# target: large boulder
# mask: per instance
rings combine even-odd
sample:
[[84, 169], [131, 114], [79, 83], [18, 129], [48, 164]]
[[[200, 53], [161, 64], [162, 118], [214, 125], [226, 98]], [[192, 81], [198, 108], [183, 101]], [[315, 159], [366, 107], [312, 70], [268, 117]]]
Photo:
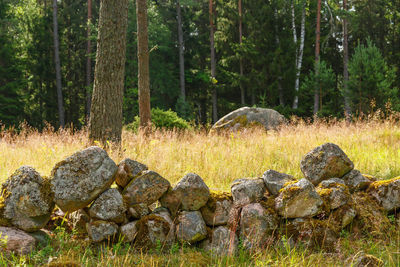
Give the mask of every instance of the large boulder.
[[346, 204], [351, 200], [351, 196], [348, 188], [345, 184], [343, 180], [338, 178], [333, 178], [331, 179], [325, 180], [320, 183], [317, 188], [317, 192], [321, 197], [324, 201], [328, 209], [333, 210], [338, 208]]
[[159, 246], [164, 247], [168, 246], [172, 244], [174, 240], [174, 236], [171, 236], [171, 225], [169, 221], [168, 221], [162, 216], [158, 214], [151, 214], [141, 218], [138, 222], [136, 226], [138, 230], [135, 241], [135, 245], [139, 247], [144, 249], [151, 248]]
[[340, 178], [349, 172], [355, 167], [353, 163], [342, 150], [339, 146], [331, 143], [326, 143], [314, 149], [305, 155], [301, 161], [300, 166], [303, 173], [306, 178], [311, 181], [314, 185], [318, 185], [321, 181], [332, 178]]
[[365, 175], [361, 174], [359, 170], [352, 170], [347, 174], [342, 177], [345, 183], [348, 187], [351, 193], [352, 192], [361, 191], [367, 189], [371, 183], [371, 179], [370, 181]]
[[396, 210], [400, 208], [400, 177], [399, 177], [388, 180], [376, 181], [371, 184], [368, 189], [368, 193], [375, 198], [378, 203], [384, 210], [389, 212]]
[[316, 191], [312, 183], [306, 179], [301, 179], [300, 181], [291, 183], [282, 189], [281, 190], [278, 196], [275, 200], [275, 208], [279, 214], [285, 218], [295, 218], [312, 217], [318, 214], [323, 203], [323, 201]]
[[275, 171], [276, 170], [267, 170], [263, 175], [263, 179], [269, 193], [275, 196], [279, 194], [280, 189], [282, 189], [286, 183], [291, 182], [295, 180], [293, 176]]
[[223, 117], [214, 124], [211, 130], [213, 131], [224, 130], [232, 130], [234, 131], [243, 128], [252, 127], [250, 126], [258, 125], [262, 126], [267, 130], [276, 129], [280, 125], [286, 121], [283, 115], [276, 111], [271, 109], [261, 108], [246, 107], [242, 107], [242, 108], [235, 110]]
[[99, 220], [112, 221], [116, 223], [121, 223], [125, 220], [125, 216], [126, 209], [121, 193], [115, 188], [110, 188], [101, 194], [92, 204], [89, 209], [89, 213], [90, 217]]
[[96, 147], [90, 147], [74, 154], [61, 162], [57, 163], [52, 172], [52, 190], [54, 193], [56, 204], [65, 212], [72, 212], [85, 207], [93, 201], [113, 183], [117, 169], [116, 165], [103, 149]]
[[30, 253], [35, 249], [37, 242], [35, 238], [28, 234], [20, 230], [14, 228], [4, 227], [0, 227], [0, 253], [2, 252], [11, 253], [9, 252], [15, 253], [21, 255], [26, 255]]
[[193, 244], [206, 238], [207, 232], [206, 225], [199, 211], [182, 211], [178, 216], [177, 220], [176, 233], [177, 238], [180, 242], [185, 243]]
[[126, 158], [118, 164], [118, 169], [115, 180], [116, 184], [123, 188], [127, 185], [128, 185], [130, 181], [139, 175], [143, 171], [148, 170], [148, 167], [145, 165], [136, 161]]
[[200, 246], [206, 251], [219, 255], [223, 255], [234, 254], [237, 249], [238, 243], [238, 239], [235, 233], [229, 230], [229, 228], [225, 226], [219, 226], [216, 228], [212, 229], [209, 238], [201, 242]]
[[50, 181], [46, 178], [42, 178], [39, 173], [35, 171], [32, 167], [24, 166], [14, 172], [6, 181], [2, 186], [0, 198], [0, 225], [6, 226], [10, 224], [27, 232], [34, 232], [44, 227], [50, 219], [50, 216], [54, 208], [53, 195], [50, 188]]
[[142, 203], [149, 205], [160, 199], [161, 196], [167, 191], [170, 186], [169, 181], [164, 178], [157, 173], [153, 171], [143, 171], [141, 175], [133, 180], [127, 185], [122, 193], [123, 196], [129, 206], [137, 204]]
[[118, 232], [118, 225], [113, 222], [109, 222], [100, 220], [96, 220], [86, 224], [87, 232], [88, 234], [90, 239], [94, 242], [100, 242], [104, 240], [113, 240]]
[[169, 209], [172, 213], [176, 213], [177, 210], [180, 209], [188, 211], [194, 211], [198, 210], [206, 204], [208, 200], [210, 195], [210, 191], [208, 187], [204, 182], [202, 178], [198, 175], [193, 173], [189, 173], [182, 178], [176, 185], [173, 189], [168, 190], [167, 194], [166, 194], [160, 199], [161, 205]]
[[210, 196], [210, 197], [205, 206], [201, 208], [201, 212], [205, 223], [209, 226], [218, 226], [227, 224], [229, 217], [229, 213], [233, 203], [232, 201], [232, 197], [231, 193], [225, 192], [216, 191], [212, 190]]
[[238, 179], [233, 182], [231, 186], [231, 190], [233, 198], [235, 205], [244, 205], [260, 201], [263, 197], [266, 191], [266, 187], [262, 178], [250, 179], [252, 178], [244, 178], [242, 179]]

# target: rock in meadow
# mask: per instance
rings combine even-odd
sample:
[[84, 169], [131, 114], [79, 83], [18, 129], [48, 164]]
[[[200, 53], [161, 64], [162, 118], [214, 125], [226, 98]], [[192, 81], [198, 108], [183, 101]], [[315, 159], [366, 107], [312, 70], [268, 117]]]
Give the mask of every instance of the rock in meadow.
[[172, 218], [171, 214], [167, 208], [162, 207], [158, 207], [151, 213], [157, 215], [165, 219], [165, 221], [167, 221], [169, 225], [169, 232], [167, 236], [167, 241], [170, 245], [171, 244], [175, 241], [175, 231], [176, 229], [174, 221]]
[[242, 208], [240, 220], [240, 236], [243, 241], [243, 244], [246, 248], [251, 249], [262, 248], [268, 241], [270, 237], [272, 232], [278, 227], [278, 219], [275, 213], [270, 211], [269, 209], [265, 209], [260, 203], [253, 203], [247, 205]]
[[300, 181], [288, 185], [282, 189], [278, 196], [275, 200], [275, 208], [279, 214], [285, 218], [295, 218], [312, 217], [318, 214], [323, 203], [323, 201], [316, 191], [312, 183], [306, 179], [301, 179]]
[[90, 217], [98, 220], [111, 221], [116, 223], [120, 223], [124, 222], [126, 209], [121, 193], [115, 188], [110, 188], [101, 194], [92, 204], [89, 209], [89, 213]]
[[318, 185], [321, 181], [332, 178], [340, 178], [349, 172], [354, 168], [354, 164], [347, 156], [340, 147], [334, 144], [330, 143], [326, 143], [314, 149], [305, 155], [301, 161], [300, 166], [303, 173], [306, 178], [311, 181], [314, 185]]
[[135, 241], [135, 245], [139, 247], [144, 249], [148, 248], [159, 247], [159, 246], [164, 247], [171, 245], [174, 241], [174, 236], [171, 236], [171, 226], [169, 222], [162, 216], [157, 214], [151, 214], [141, 218], [138, 222], [137, 226], [138, 232]]
[[176, 228], [176, 234], [177, 238], [180, 242], [185, 243], [193, 244], [206, 238], [207, 232], [206, 225], [199, 211], [182, 211], [178, 216]]
[[343, 206], [342, 206], [332, 211], [331, 212], [328, 219], [329, 223], [339, 231], [346, 227], [347, 226], [351, 223], [352, 223], [357, 214], [356, 210], [355, 209], [352, 204], [348, 204]]
[[206, 251], [213, 253], [211, 254], [223, 255], [234, 254], [237, 249], [238, 243], [238, 239], [235, 233], [231, 232], [228, 227], [224, 226], [218, 226], [212, 230], [209, 239], [202, 241], [200, 247]]
[[317, 188], [317, 192], [325, 202], [325, 203], [329, 209], [333, 210], [347, 204], [351, 200], [351, 196], [348, 188], [345, 184], [343, 180], [338, 178], [334, 178], [322, 181]]
[[180, 210], [190, 211], [194, 211], [198, 210], [206, 204], [208, 200], [210, 195], [210, 191], [208, 187], [204, 182], [202, 178], [198, 175], [193, 173], [188, 173], [179, 181], [173, 189], [168, 190], [167, 194], [162, 197], [160, 201], [162, 205], [170, 210], [173, 214]]
[[72, 212], [85, 207], [99, 196], [103, 192], [114, 182], [117, 166], [107, 154], [104, 150], [98, 147], [90, 147], [76, 153], [57, 164], [52, 171], [52, 180], [51, 182], [56, 204], [65, 212]]
[[396, 210], [400, 208], [400, 177], [399, 177], [388, 180], [385, 180], [373, 182], [368, 188], [368, 192], [377, 202], [385, 211], [390, 212]]
[[115, 180], [116, 184], [123, 188], [127, 185], [128, 185], [131, 180], [138, 176], [142, 172], [149, 169], [148, 168], [147, 166], [143, 164], [128, 158], [126, 158], [118, 164], [118, 169]]
[[35, 249], [37, 242], [35, 238], [28, 234], [20, 230], [14, 228], [4, 227], [0, 227], [0, 239], [1, 243], [0, 248], [0, 252], [13, 253], [20, 255], [26, 255], [30, 253]]
[[202, 207], [200, 211], [205, 222], [208, 226], [218, 226], [227, 224], [229, 217], [230, 210], [232, 206], [233, 202], [231, 193], [219, 191], [212, 190], [210, 193], [210, 197], [205, 206]]
[[50, 181], [46, 178], [42, 178], [39, 173], [35, 171], [32, 167], [26, 166], [22, 166], [11, 175], [2, 186], [0, 201], [0, 224], [6, 226], [10, 224], [18, 228], [27, 232], [34, 232], [44, 227], [49, 220], [54, 207], [53, 196], [50, 187]]
[[167, 191], [170, 185], [169, 181], [168, 181], [157, 173], [153, 171], [143, 171], [141, 175], [133, 180], [127, 185], [122, 193], [123, 197], [127, 202], [129, 206], [137, 204], [142, 203], [149, 205], [160, 199], [161, 196]]
[[137, 225], [138, 221], [134, 221], [123, 225], [120, 228], [120, 237], [123, 242], [132, 242], [134, 241], [136, 237], [138, 232], [138, 228]]
[[282, 189], [286, 183], [291, 182], [295, 180], [293, 176], [275, 171], [276, 170], [267, 170], [263, 175], [264, 182], [269, 193], [275, 196], [279, 194], [280, 189]]
[[133, 219], [139, 219], [149, 214], [150, 212], [150, 210], [146, 203], [140, 203], [139, 204], [135, 204], [130, 206], [128, 210], [128, 212], [129, 216]]
[[262, 178], [257, 178], [253, 179], [249, 178], [244, 178], [242, 179], [238, 179], [233, 182], [231, 186], [231, 191], [233, 198], [234, 204], [239, 205], [244, 205], [260, 201], [263, 197], [266, 191], [266, 187]]
[[106, 240], [113, 240], [116, 235], [118, 232], [118, 225], [113, 222], [110, 222], [98, 220], [86, 224], [87, 232], [89, 236], [90, 239], [94, 242], [100, 242]]
[[75, 230], [79, 233], [82, 234], [86, 234], [87, 232], [86, 228], [86, 224], [90, 222], [90, 218], [88, 214], [84, 209], [79, 209], [81, 210], [78, 210], [68, 214], [68, 223], [70, 224], [71, 228]]
[[366, 177], [359, 172], [361, 171], [356, 170], [352, 170], [347, 174], [342, 177], [345, 183], [348, 187], [351, 193], [352, 192], [361, 191], [367, 189], [371, 183], [371, 181]]

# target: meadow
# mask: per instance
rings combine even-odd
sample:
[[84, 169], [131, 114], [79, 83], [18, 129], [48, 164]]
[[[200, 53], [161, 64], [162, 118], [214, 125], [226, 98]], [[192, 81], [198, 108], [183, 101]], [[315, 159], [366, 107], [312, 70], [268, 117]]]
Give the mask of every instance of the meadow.
[[[116, 163], [127, 157], [143, 163], [174, 184], [187, 173], [192, 172], [199, 174], [210, 188], [229, 190], [231, 182], [239, 178], [261, 176], [266, 170], [271, 169], [290, 174], [299, 179], [303, 177], [299, 167], [302, 156], [315, 147], [327, 142], [338, 144], [354, 163], [356, 169], [380, 179], [387, 179], [400, 175], [400, 125], [394, 120], [373, 120], [348, 123], [341, 121], [321, 121], [310, 124], [300, 120], [296, 120], [276, 131], [265, 131], [261, 129], [252, 129], [235, 133], [209, 134], [204, 130], [192, 130], [184, 132], [166, 131], [157, 131], [147, 136], [142, 134], [123, 131], [122, 150], [108, 150], [109, 154]], [[45, 265], [50, 262], [50, 266], [125, 266], [129, 265], [148, 266], [308, 266], [333, 266], [352, 265], [352, 260], [358, 253], [365, 252], [382, 259], [387, 266], [398, 266], [400, 262], [400, 233], [387, 233], [387, 239], [381, 241], [368, 236], [355, 238], [344, 230], [334, 252], [312, 251], [300, 247], [290, 248], [283, 239], [280, 246], [271, 245], [264, 251], [252, 253], [242, 250], [234, 257], [213, 256], [200, 250], [180, 245], [174, 246], [167, 251], [156, 250], [144, 253], [122, 243], [106, 245], [91, 245], [87, 241], [75, 238], [73, 234], [60, 227], [56, 231], [51, 243], [24, 257], [8, 257], [0, 254], [0, 266], [17, 265], [23, 266], [28, 265], [36, 266]], [[12, 131], [1, 131], [0, 136], [0, 181], [2, 182], [22, 165], [29, 165], [45, 176], [49, 176], [54, 165], [71, 154], [90, 145], [85, 130], [78, 131], [66, 130], [55, 131], [50, 127], [41, 132], [24, 126], [22, 131], [17, 134]], [[392, 215], [393, 224], [397, 223], [396, 217]]]

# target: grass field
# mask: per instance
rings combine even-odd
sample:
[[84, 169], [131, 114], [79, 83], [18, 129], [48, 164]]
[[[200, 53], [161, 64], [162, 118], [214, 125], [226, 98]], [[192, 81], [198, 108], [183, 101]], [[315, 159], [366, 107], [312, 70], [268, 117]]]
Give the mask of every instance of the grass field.
[[[302, 156], [313, 148], [326, 142], [331, 142], [339, 145], [354, 163], [356, 169], [381, 179], [391, 178], [400, 175], [400, 127], [396, 122], [375, 120], [368, 122], [361, 122], [348, 125], [343, 122], [317, 123], [309, 124], [299, 121], [284, 127], [278, 131], [265, 132], [259, 129], [223, 135], [209, 135], [201, 130], [182, 133], [172, 132], [155, 132], [148, 137], [124, 131], [123, 137], [122, 151], [108, 151], [116, 163], [126, 157], [134, 159], [148, 165], [149, 169], [156, 171], [172, 183], [176, 182], [188, 172], [194, 172], [200, 175], [210, 188], [229, 190], [231, 182], [237, 178], [261, 176], [265, 170], [272, 169], [290, 174], [298, 178], [303, 178], [299, 166]], [[53, 257], [55, 263], [70, 261], [88, 266], [124, 266], [136, 264], [140, 266], [198, 266], [231, 266], [235, 265], [250, 266], [340, 266], [351, 262], [351, 257], [361, 252], [370, 253], [384, 260], [387, 266], [398, 266], [400, 262], [400, 234], [388, 234], [387, 240], [376, 240], [372, 238], [354, 239], [344, 231], [335, 253], [309, 251], [300, 248], [292, 249], [285, 247], [270, 247], [262, 252], [250, 254], [242, 250], [235, 258], [217, 257], [201, 252], [200, 250], [177, 246], [166, 252], [155, 251], [149, 254], [141, 254], [130, 247], [120, 243], [104, 247], [88, 245], [85, 241], [75, 239], [59, 228], [51, 244], [28, 257], [0, 258], [1, 265], [40, 265], [48, 262], [49, 257]], [[0, 181], [3, 181], [22, 165], [30, 165], [43, 175], [49, 175], [54, 165], [59, 161], [75, 152], [88, 146], [88, 142], [85, 131], [73, 132], [67, 130], [54, 132], [50, 129], [41, 133], [26, 127], [18, 136], [7, 131], [0, 134]]]

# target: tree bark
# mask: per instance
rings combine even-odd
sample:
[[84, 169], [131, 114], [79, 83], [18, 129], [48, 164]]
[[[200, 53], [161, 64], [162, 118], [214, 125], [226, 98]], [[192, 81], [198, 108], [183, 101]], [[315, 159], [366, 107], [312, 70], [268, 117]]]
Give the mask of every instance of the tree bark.
[[184, 55], [184, 47], [183, 34], [182, 23], [181, 8], [179, 0], [177, 0], [176, 6], [177, 12], [178, 32], [179, 52], [179, 56], [180, 76], [180, 82], [181, 96], [184, 101], [186, 100], [185, 83], [185, 76]]
[[315, 76], [317, 80], [317, 82], [314, 91], [314, 107], [313, 112], [314, 116], [316, 116], [319, 110], [319, 87], [320, 89], [319, 82], [319, 72], [320, 52], [320, 30], [321, 10], [321, 0], [318, 0], [317, 5], [317, 13], [316, 34], [315, 55]]
[[[245, 104], [245, 92], [242, 81], [243, 75], [244, 74], [243, 59], [241, 55], [240, 56], [240, 60], [239, 64], [240, 72], [240, 83], [241, 101], [241, 105], [244, 106]], [[242, 0], [238, 0], [238, 4], [239, 20], [239, 41], [241, 48], [242, 46], [243, 36], [242, 21], [243, 23], [242, 12]]]
[[87, 27], [87, 50], [86, 54], [87, 59], [86, 64], [86, 118], [88, 122], [89, 120], [90, 115], [91, 97], [91, 86], [92, 82], [91, 73], [91, 42], [90, 38], [91, 34], [91, 28], [92, 8], [92, 0], [88, 0], [88, 6]]
[[56, 83], [57, 93], [58, 107], [59, 119], [60, 127], [63, 128], [65, 127], [65, 113], [63, 103], [62, 85], [61, 80], [61, 68], [60, 64], [59, 47], [58, 25], [57, 12], [57, 0], [53, 0], [53, 29], [54, 51], [55, 66], [56, 72]]
[[[344, 86], [343, 84], [344, 89], [344, 93], [345, 113], [345, 117], [348, 122], [351, 120], [351, 109], [349, 95], [349, 91], [348, 84], [349, 80], [348, 65], [349, 58], [348, 51], [348, 25], [346, 14], [343, 20], [343, 72]], [[347, 0], [343, 0], [343, 9], [346, 13], [347, 9]]]
[[144, 128], [150, 126], [151, 122], [150, 95], [149, 61], [148, 36], [147, 9], [147, 0], [137, 0], [136, 3], [137, 25], [137, 31], [138, 61], [138, 80], [139, 102], [139, 106], [140, 126]]
[[121, 141], [122, 123], [122, 113], [126, 50], [126, 37], [128, 10], [128, 0], [100, 0], [99, 26], [95, 69], [94, 78], [94, 84], [89, 126], [89, 137], [91, 141], [101, 141], [106, 147], [108, 140], [119, 145]]
[[[214, 80], [216, 75], [216, 58], [215, 54], [214, 33], [214, 15], [213, 0], [209, 0], [209, 8], [210, 30], [210, 46], [211, 54], [210, 52], [211, 70], [211, 74], [212, 80]], [[217, 107], [217, 95], [216, 86], [212, 81], [212, 113], [213, 123], [217, 122], [218, 118]]]

